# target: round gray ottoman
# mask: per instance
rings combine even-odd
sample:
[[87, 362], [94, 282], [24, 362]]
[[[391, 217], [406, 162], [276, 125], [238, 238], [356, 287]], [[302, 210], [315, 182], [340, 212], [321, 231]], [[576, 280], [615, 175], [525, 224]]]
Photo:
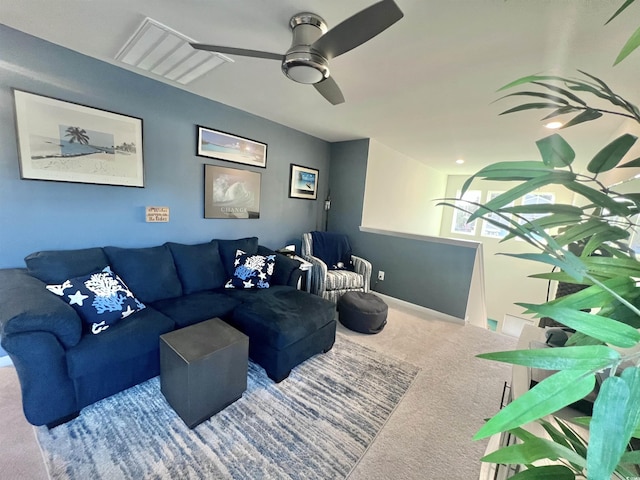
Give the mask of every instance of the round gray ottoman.
[[383, 300], [374, 294], [361, 292], [347, 292], [338, 299], [337, 307], [339, 314], [339, 320], [343, 325], [351, 330], [362, 333], [373, 334], [379, 333], [385, 327], [387, 320], [388, 307]]

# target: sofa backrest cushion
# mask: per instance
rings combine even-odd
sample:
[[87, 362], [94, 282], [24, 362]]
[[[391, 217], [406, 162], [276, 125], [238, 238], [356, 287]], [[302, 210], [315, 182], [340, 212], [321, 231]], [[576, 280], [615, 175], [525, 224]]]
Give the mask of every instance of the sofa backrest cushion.
[[120, 276], [135, 296], [144, 303], [151, 303], [158, 300], [177, 297], [182, 295], [182, 286], [168, 245], [156, 246], [158, 247], [137, 248], [103, 247], [114, 273]]
[[271, 278], [271, 285], [285, 285], [294, 286], [297, 281], [297, 276], [293, 280], [291, 275], [294, 271], [298, 270], [300, 266], [300, 262], [281, 254], [279, 254], [268, 248], [260, 245], [257, 253], [261, 255], [275, 255], [275, 266], [273, 274]]
[[249, 237], [235, 240], [217, 240], [219, 247], [220, 254], [225, 271], [227, 279], [231, 278], [235, 271], [235, 267], [234, 263], [237, 250], [241, 250], [247, 254], [252, 255], [257, 253], [258, 249], [258, 237]]
[[101, 270], [108, 265], [109, 262], [102, 248], [92, 248], [72, 250], [48, 251], [35, 252], [26, 257], [25, 261], [29, 274], [48, 284], [61, 283], [68, 279], [85, 275]]
[[177, 269], [178, 275], [181, 281], [184, 294], [188, 294], [220, 288], [225, 284], [227, 277], [219, 252], [218, 242], [214, 240], [212, 242], [193, 245], [188, 245], [170, 242], [166, 244], [170, 249]]

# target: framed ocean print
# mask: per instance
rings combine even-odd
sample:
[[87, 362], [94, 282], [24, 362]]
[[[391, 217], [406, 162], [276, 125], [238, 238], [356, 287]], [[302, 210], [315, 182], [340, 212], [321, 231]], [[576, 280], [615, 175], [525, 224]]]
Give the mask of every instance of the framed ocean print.
[[200, 126], [197, 126], [197, 156], [212, 158], [264, 168], [266, 168], [267, 154], [267, 144], [255, 141], [250, 139]]
[[261, 173], [213, 165], [205, 165], [205, 187], [204, 214], [205, 218], [218, 219], [256, 219], [260, 217], [260, 201]]
[[22, 179], [43, 180], [138, 187], [144, 187], [144, 175], [142, 141], [142, 119], [13, 89], [18, 140], [20, 173]]
[[290, 184], [289, 197], [293, 198], [308, 199], [317, 200], [318, 177], [319, 171], [311, 168], [293, 164], [290, 164]]

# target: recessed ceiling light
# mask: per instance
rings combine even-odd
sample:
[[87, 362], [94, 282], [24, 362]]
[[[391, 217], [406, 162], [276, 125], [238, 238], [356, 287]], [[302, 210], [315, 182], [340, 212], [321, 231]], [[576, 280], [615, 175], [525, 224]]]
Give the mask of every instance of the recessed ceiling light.
[[455, 163], [461, 165], [459, 164], [464, 164], [465, 160], [464, 162], [464, 159], [457, 159], [455, 162]]
[[550, 122], [544, 125], [545, 128], [552, 129], [558, 129], [563, 126], [563, 123], [558, 121], [553, 121], [555, 122]]

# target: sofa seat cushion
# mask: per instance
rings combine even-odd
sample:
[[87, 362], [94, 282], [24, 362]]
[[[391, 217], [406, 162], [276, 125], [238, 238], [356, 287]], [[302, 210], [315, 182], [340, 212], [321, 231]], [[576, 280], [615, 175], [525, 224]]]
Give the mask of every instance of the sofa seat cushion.
[[77, 378], [87, 375], [117, 375], [117, 372], [112, 371], [112, 366], [159, 349], [159, 336], [175, 329], [174, 321], [160, 312], [147, 306], [144, 310], [139, 311], [134, 315], [117, 323], [99, 335], [88, 334], [83, 336], [77, 345], [68, 350], [67, 354], [68, 364], [68, 373], [71, 378]]
[[182, 288], [170, 249], [166, 244], [158, 247], [138, 248], [105, 247], [104, 250], [108, 258], [113, 271], [122, 278], [134, 295], [143, 303], [152, 303], [158, 300], [182, 296]]
[[234, 308], [239, 305], [240, 300], [231, 297], [220, 292], [212, 291], [201, 292], [172, 299], [168, 299], [155, 302], [152, 306], [172, 319], [176, 324], [178, 328], [183, 327], [209, 319], [216, 317], [222, 318], [229, 317]]
[[85, 275], [101, 270], [109, 264], [107, 257], [102, 248], [89, 248], [85, 249], [35, 252], [25, 257], [25, 263], [30, 274], [48, 284], [61, 283], [68, 279]]
[[326, 290], [345, 290], [363, 288], [364, 286], [364, 279], [362, 275], [352, 271], [346, 270], [328, 270], [326, 278]]
[[267, 289], [225, 289], [224, 294], [243, 303], [255, 301], [262, 301], [265, 297], [269, 297], [275, 295], [279, 292], [297, 290], [293, 287], [282, 285], [274, 285]]
[[214, 240], [207, 243], [188, 245], [171, 242], [167, 243], [172, 253], [179, 277], [182, 284], [184, 294], [189, 294], [222, 287], [227, 279], [226, 272], [222, 264], [217, 241]]
[[276, 350], [281, 350], [298, 341], [305, 338], [328, 324], [334, 321], [335, 307], [333, 303], [311, 294], [291, 288], [281, 288], [269, 295], [262, 295], [241, 305], [234, 310], [233, 317], [230, 323], [250, 337], [250, 343], [256, 343], [265, 344]]

